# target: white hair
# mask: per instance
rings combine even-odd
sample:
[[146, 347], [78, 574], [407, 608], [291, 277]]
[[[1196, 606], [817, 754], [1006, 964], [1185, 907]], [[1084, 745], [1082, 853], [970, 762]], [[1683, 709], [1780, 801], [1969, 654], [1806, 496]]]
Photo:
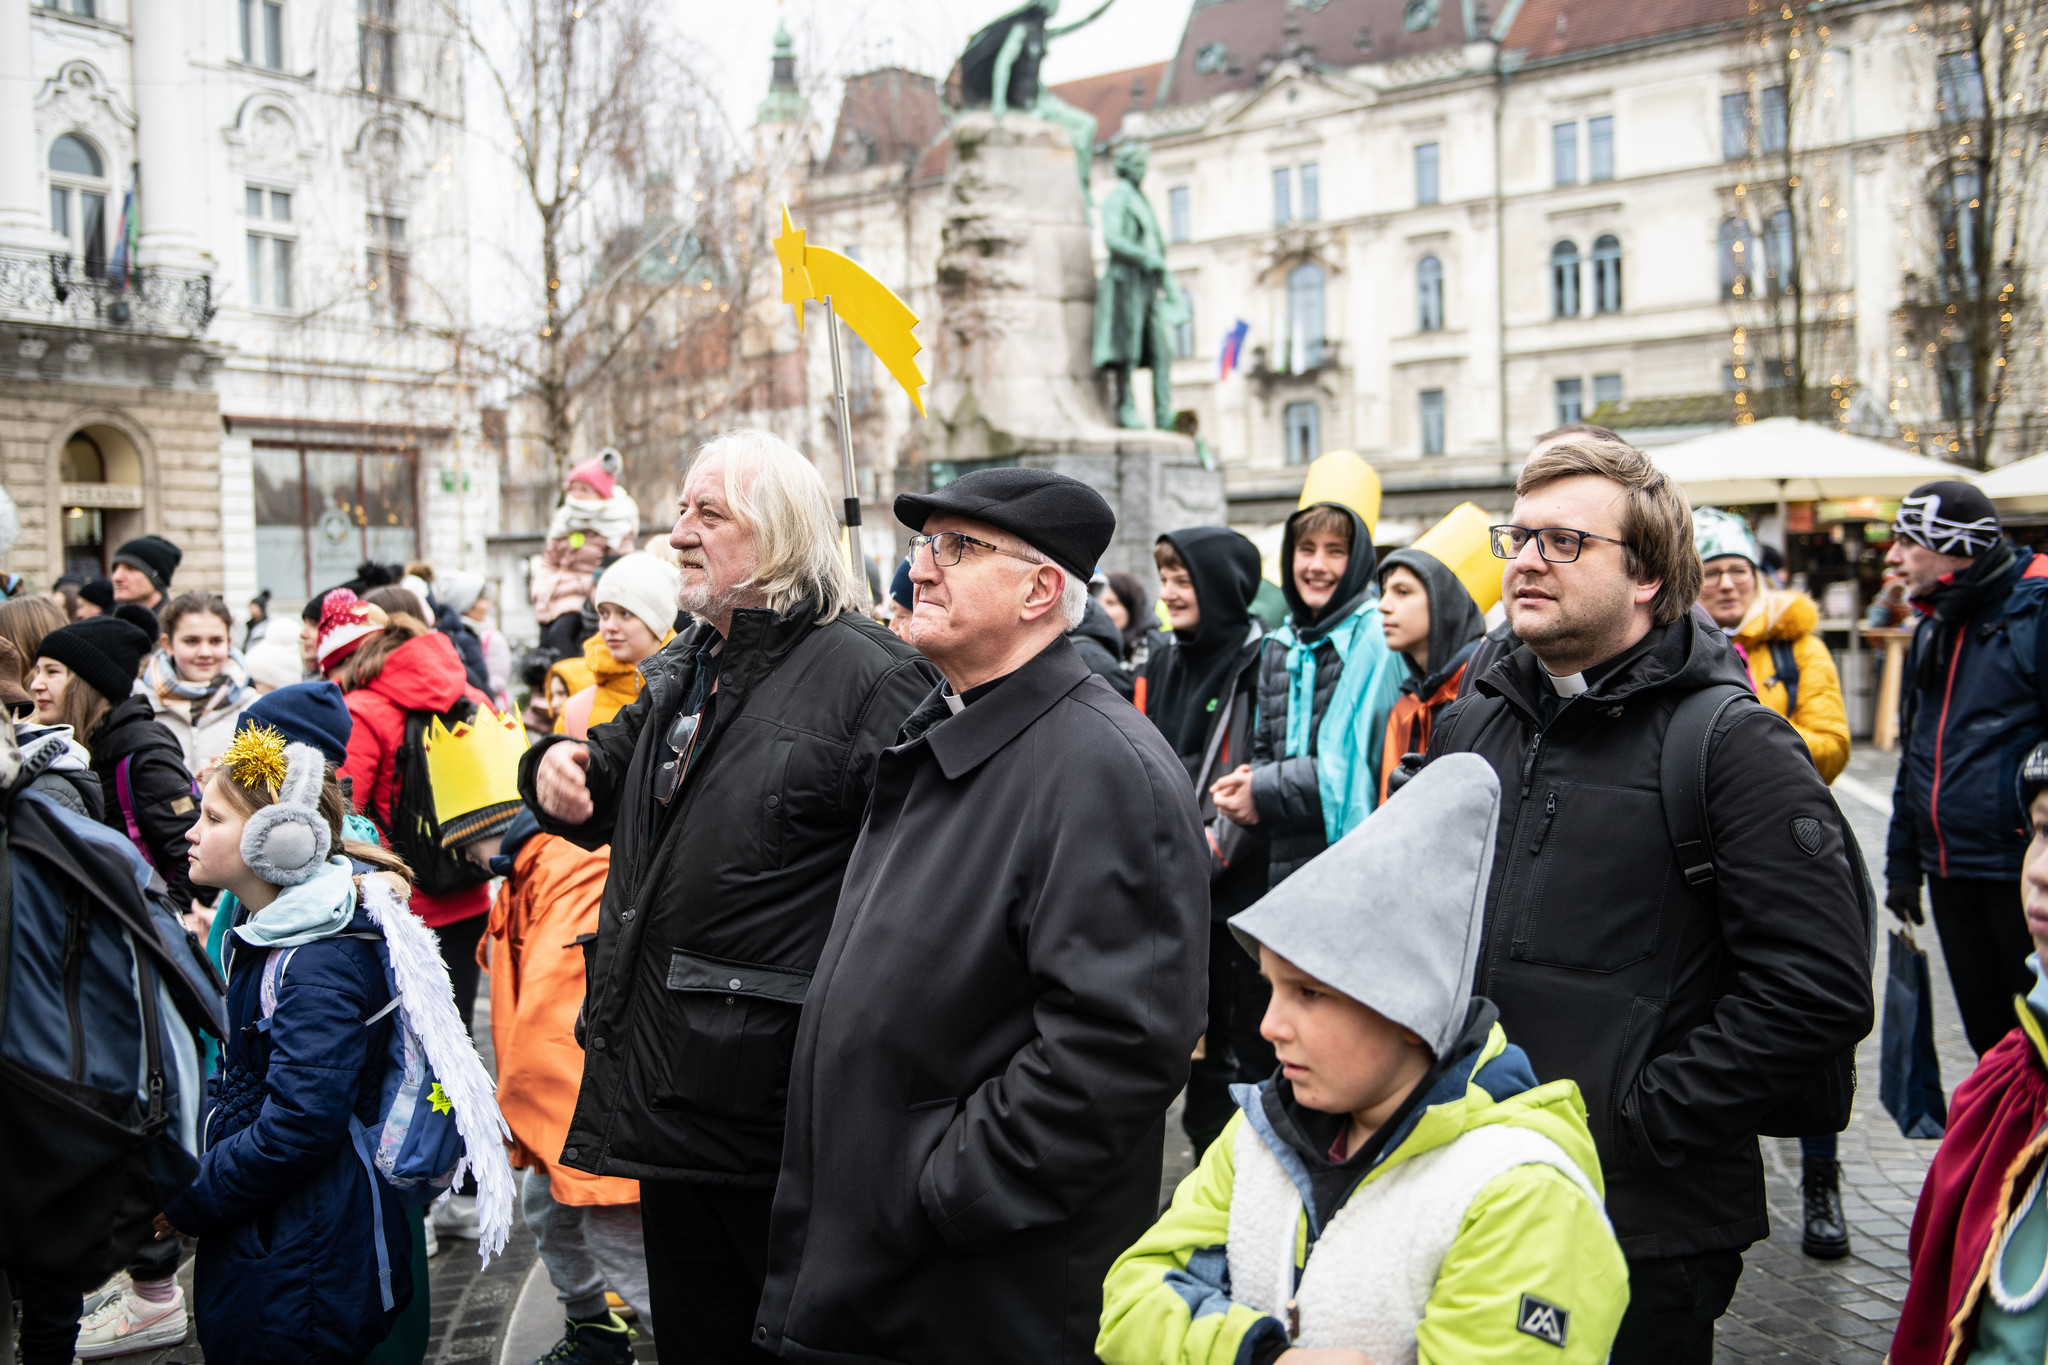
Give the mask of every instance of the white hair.
[[1087, 578], [1077, 575], [1051, 560], [1037, 549], [1019, 539], [1019, 552], [1031, 562], [1055, 568], [1061, 574], [1062, 586], [1057, 608], [1064, 622], [1064, 630], [1069, 631], [1079, 626], [1085, 617], [1090, 594]]
[[756, 429], [734, 429], [703, 445], [692, 459], [692, 467], [711, 457], [723, 457], [723, 492], [735, 516], [754, 533], [757, 561], [754, 584], [771, 610], [784, 613], [807, 601], [816, 603], [818, 623], [861, 609], [865, 598], [841, 549], [841, 530], [831, 497], [815, 466], [800, 451], [771, 433]]

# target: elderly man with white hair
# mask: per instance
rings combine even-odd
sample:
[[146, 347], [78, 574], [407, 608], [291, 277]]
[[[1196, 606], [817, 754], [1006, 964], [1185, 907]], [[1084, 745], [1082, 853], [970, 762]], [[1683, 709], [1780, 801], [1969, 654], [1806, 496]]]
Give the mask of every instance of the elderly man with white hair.
[[1082, 618], [1088, 575], [1115, 531], [1111, 508], [1086, 484], [1043, 470], [1010, 468], [972, 472], [933, 494], [898, 497], [896, 516], [912, 529], [914, 603], [907, 636], [946, 676], [881, 756], [866, 819], [800, 1025], [757, 1341], [786, 1360], [950, 1365], [1092, 1360], [1105, 1271], [1157, 1214], [1165, 1111], [1185, 1081], [1205, 1016], [1210, 854], [1186, 771], [1157, 729], [1085, 665], [1063, 633]]
[[736, 431], [703, 446], [688, 470], [671, 543], [680, 554], [680, 602], [700, 623], [639, 664], [646, 684], [635, 701], [580, 742], [553, 736], [526, 753], [520, 789], [544, 831], [611, 854], [581, 1023], [584, 1079], [560, 1159], [568, 1168], [640, 1180], [650, 1299], [666, 1353], [685, 1361], [769, 1360], [752, 1339], [784, 1122], [784, 1097], [800, 1009], [828, 932], [881, 752], [938, 678], [911, 647], [862, 615], [860, 586], [843, 558], [831, 500], [816, 470], [799, 452], [766, 432]]

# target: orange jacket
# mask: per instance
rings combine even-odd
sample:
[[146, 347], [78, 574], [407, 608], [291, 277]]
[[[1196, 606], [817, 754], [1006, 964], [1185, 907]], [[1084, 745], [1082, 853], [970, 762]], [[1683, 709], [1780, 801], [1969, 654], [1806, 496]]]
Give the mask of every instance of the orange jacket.
[[537, 833], [521, 845], [491, 909], [488, 935], [479, 943], [478, 960], [490, 976], [492, 1041], [498, 1066], [497, 1102], [514, 1136], [513, 1165], [544, 1170], [554, 1200], [570, 1206], [638, 1203], [638, 1181], [595, 1176], [558, 1164], [583, 1074], [584, 1054], [574, 1038], [574, 1022], [585, 993], [584, 954], [574, 940], [597, 929], [599, 907], [609, 867], [609, 851], [588, 852], [561, 838]]
[[1459, 686], [1470, 662], [1459, 666], [1426, 701], [1405, 689], [1390, 711], [1383, 745], [1380, 801], [1387, 800], [1390, 775], [1399, 768], [1403, 753], [1425, 751], [1430, 742], [1435, 714], [1458, 695]]

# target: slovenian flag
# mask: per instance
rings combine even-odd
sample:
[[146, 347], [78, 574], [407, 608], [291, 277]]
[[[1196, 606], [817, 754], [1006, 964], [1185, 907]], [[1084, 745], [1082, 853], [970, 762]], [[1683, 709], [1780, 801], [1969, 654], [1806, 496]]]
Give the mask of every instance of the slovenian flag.
[[1220, 369], [1219, 380], [1227, 378], [1240, 362], [1244, 342], [1248, 334], [1248, 323], [1239, 318], [1226, 333], [1222, 341], [1220, 356]]
[[125, 288], [133, 272], [138, 225], [134, 213], [134, 191], [132, 187], [125, 192], [115, 239], [115, 247], [109, 271], [110, 278], [119, 281]]

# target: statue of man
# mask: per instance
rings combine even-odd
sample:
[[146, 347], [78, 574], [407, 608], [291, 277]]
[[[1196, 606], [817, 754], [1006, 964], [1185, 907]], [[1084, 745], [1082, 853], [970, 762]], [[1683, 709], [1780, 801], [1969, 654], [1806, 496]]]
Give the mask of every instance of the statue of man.
[[1083, 19], [1061, 28], [1047, 28], [1047, 23], [1057, 12], [1060, 0], [1033, 0], [980, 29], [970, 40], [959, 61], [960, 91], [965, 108], [988, 108], [999, 118], [1005, 111], [1016, 110], [1056, 124], [1068, 132], [1075, 146], [1084, 205], [1092, 203], [1088, 182], [1097, 129], [1095, 117], [1060, 100], [1041, 83], [1040, 69], [1049, 41], [1084, 27], [1106, 12], [1113, 0], [1107, 0]]
[[1112, 160], [1119, 180], [1102, 205], [1102, 224], [1108, 262], [1097, 293], [1093, 358], [1096, 367], [1111, 369], [1115, 377], [1118, 424], [1125, 428], [1141, 428], [1130, 375], [1134, 368], [1149, 368], [1153, 376], [1154, 424], [1160, 430], [1175, 430], [1171, 387], [1172, 329], [1187, 319], [1178, 294], [1167, 287], [1164, 238], [1151, 205], [1139, 188], [1150, 161], [1145, 145], [1127, 141], [1118, 146]]

